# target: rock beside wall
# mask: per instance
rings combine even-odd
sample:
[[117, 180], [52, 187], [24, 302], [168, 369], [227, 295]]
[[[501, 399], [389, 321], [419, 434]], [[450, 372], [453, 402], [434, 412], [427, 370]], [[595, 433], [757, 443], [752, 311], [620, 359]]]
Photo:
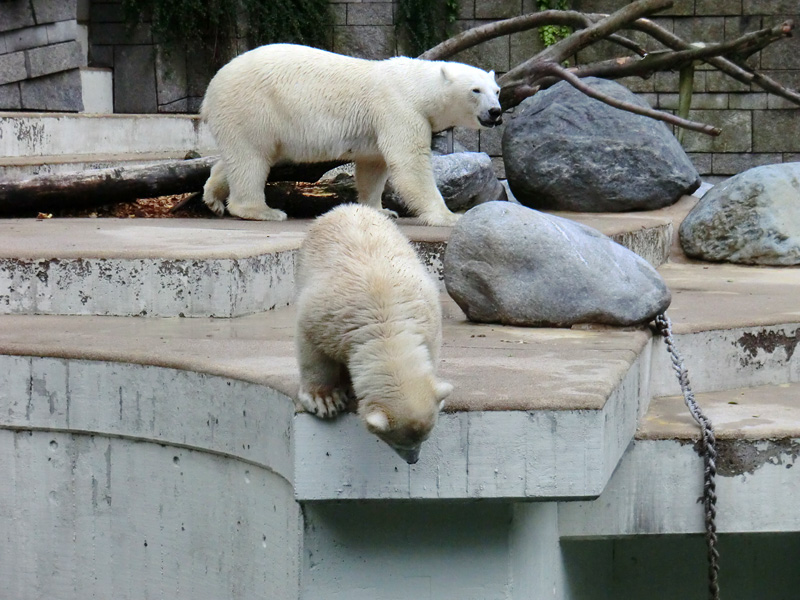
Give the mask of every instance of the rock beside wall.
[[[693, 192], [700, 184], [699, 174], [665, 123], [612, 107], [584, 94], [564, 81], [525, 100], [520, 106], [505, 130], [502, 147], [508, 183], [514, 195], [521, 203], [534, 208], [586, 212], [617, 212], [655, 209], [674, 204], [682, 195]], [[586, 78], [585, 83], [611, 97], [645, 107], [646, 103], [619, 83], [596, 78]]]
[[762, 265], [785, 266], [800, 264], [800, 162], [756, 167], [731, 178], [708, 191], [682, 223], [679, 231], [682, 247], [688, 256], [704, 260]]

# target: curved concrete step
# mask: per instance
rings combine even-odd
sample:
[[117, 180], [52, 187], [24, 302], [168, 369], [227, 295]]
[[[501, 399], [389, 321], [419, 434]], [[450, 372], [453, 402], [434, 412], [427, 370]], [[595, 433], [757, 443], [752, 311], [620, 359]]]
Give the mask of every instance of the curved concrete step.
[[[773, 385], [697, 394], [696, 399], [713, 424], [718, 442], [717, 473], [717, 531], [722, 533], [800, 532], [800, 511], [795, 500], [800, 492], [800, 400], [800, 383]], [[700, 431], [689, 414], [681, 396], [654, 398], [636, 434], [635, 442], [623, 458], [607, 487], [596, 502], [564, 505], [558, 516], [565, 537], [611, 537], [628, 535], [699, 533], [703, 531], [703, 516], [696, 501], [702, 494], [702, 461], [696, 446]]]
[[[13, 219], [0, 221], [0, 314], [41, 314], [141, 316], [235, 317], [290, 304], [294, 293], [295, 253], [310, 222], [302, 219], [283, 222], [249, 222], [232, 219], [52, 219], [44, 221]], [[600, 229], [657, 265], [666, 260], [672, 233], [671, 221], [662, 217], [632, 216], [622, 223], [594, 215], [575, 215], [575, 218]], [[401, 228], [414, 241], [426, 265], [436, 278], [441, 278], [441, 260], [450, 228], [419, 227], [410, 219], [400, 219]]]

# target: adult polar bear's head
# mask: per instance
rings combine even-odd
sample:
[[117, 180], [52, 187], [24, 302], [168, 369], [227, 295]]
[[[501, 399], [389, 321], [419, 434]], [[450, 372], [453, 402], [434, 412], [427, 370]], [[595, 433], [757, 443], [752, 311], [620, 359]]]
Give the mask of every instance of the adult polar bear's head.
[[494, 71], [487, 72], [475, 67], [456, 62], [441, 62], [441, 74], [448, 89], [448, 109], [452, 114], [447, 115], [456, 126], [474, 129], [493, 127], [502, 123], [502, 111], [499, 100], [500, 87], [496, 84]]

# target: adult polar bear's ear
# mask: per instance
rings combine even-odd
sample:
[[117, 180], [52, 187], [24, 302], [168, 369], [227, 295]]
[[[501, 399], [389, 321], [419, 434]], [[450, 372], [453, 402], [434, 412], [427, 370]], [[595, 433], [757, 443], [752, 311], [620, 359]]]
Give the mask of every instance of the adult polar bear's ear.
[[445, 399], [451, 394], [453, 390], [453, 386], [449, 382], [441, 381], [437, 381], [435, 384], [435, 392], [436, 398], [439, 402], [439, 410], [442, 410], [445, 404]]
[[389, 429], [389, 421], [385, 412], [379, 408], [374, 408], [365, 416], [365, 421], [370, 431], [374, 433], [386, 433]]
[[454, 80], [453, 76], [450, 73], [446, 64], [442, 64], [441, 67], [441, 74], [445, 82], [450, 83]]

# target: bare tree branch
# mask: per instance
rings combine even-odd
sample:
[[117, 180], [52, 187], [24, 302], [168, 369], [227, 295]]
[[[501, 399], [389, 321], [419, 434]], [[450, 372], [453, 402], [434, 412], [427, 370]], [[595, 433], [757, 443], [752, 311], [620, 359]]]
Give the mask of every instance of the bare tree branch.
[[550, 64], [548, 68], [556, 77], [565, 81], [586, 95], [596, 99], [614, 107], [630, 112], [666, 122], [681, 127], [714, 136], [721, 134], [721, 129], [708, 125], [692, 121], [667, 113], [616, 99], [600, 92], [585, 83], [573, 73], [557, 64]]
[[[659, 71], [679, 69], [696, 60], [703, 60], [729, 76], [744, 83], [757, 85], [763, 89], [800, 105], [800, 93], [789, 89], [765, 75], [751, 71], [737, 64], [755, 52], [784, 37], [791, 36], [793, 25], [789, 20], [777, 26], [746, 34], [735, 40], [718, 44], [710, 44], [701, 49], [642, 17], [672, 5], [669, 0], [639, 0], [610, 15], [549, 10], [482, 25], [461, 33], [429, 50], [419, 57], [432, 60], [445, 58], [494, 38], [546, 25], [565, 25], [575, 28], [576, 32], [517, 66], [500, 78], [502, 106], [507, 109], [514, 106], [531, 95], [559, 81], [560, 70], [549, 69], [549, 64], [559, 64], [579, 51], [601, 39], [611, 41], [636, 53], [643, 58], [625, 57], [583, 65], [570, 70], [578, 77], [596, 76], [612, 79], [628, 76], [638, 76], [646, 78]], [[646, 53], [640, 46], [615, 32], [624, 29], [635, 30], [645, 33], [671, 50]]]
[[[724, 57], [709, 57], [704, 61], [735, 80], [748, 84], [754, 84], [769, 92], [800, 105], [800, 93], [787, 88], [768, 76], [745, 69]], [[640, 19], [630, 24], [630, 28], [646, 33], [666, 46], [675, 49], [687, 49], [692, 45], [685, 41], [648, 19]], [[604, 17], [600, 14], [591, 14], [587, 17], [592, 19]], [[787, 22], [792, 25], [791, 21]]]
[[598, 62], [576, 68], [571, 71], [579, 77], [595, 76], [607, 78], [617, 78], [631, 76], [646, 78], [659, 71], [676, 70], [695, 61], [724, 56], [733, 53], [739, 54], [742, 50], [751, 53], [791, 34], [791, 22], [787, 21], [780, 25], [746, 34], [734, 40], [722, 43], [699, 46], [690, 46], [685, 50], [652, 52], [643, 58], [627, 57]]
[[546, 10], [541, 12], [533, 13], [493, 22], [472, 28], [454, 36], [421, 54], [418, 58], [429, 60], [442, 60], [448, 58], [457, 53], [498, 37], [528, 30], [546, 25], [560, 25], [578, 28], [588, 27], [592, 22], [585, 14], [575, 11]]

